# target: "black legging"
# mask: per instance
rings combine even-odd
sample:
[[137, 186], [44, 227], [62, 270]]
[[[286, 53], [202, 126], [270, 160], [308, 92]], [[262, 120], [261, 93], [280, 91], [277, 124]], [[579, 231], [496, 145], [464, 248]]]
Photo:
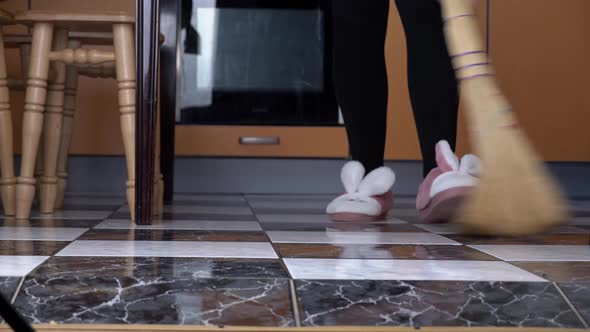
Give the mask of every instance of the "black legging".
[[[388, 85], [384, 51], [389, 9], [389, 0], [332, 0], [334, 47], [334, 80], [337, 97], [344, 117], [352, 158], [361, 162], [368, 172], [383, 165], [386, 133], [388, 90]], [[456, 138], [458, 99], [457, 83], [444, 39], [440, 5], [437, 0], [395, 0], [402, 21], [406, 36], [408, 65], [408, 84], [412, 106], [424, 163], [424, 176], [436, 166], [434, 146], [440, 140], [447, 140], [454, 150]]]

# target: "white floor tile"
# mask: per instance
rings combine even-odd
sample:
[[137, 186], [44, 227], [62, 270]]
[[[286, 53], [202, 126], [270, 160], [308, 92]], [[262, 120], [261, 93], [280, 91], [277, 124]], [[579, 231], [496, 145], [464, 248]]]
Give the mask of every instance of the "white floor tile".
[[42, 263], [50, 257], [46, 256], [0, 256], [0, 276], [25, 276]]
[[494, 261], [456, 261], [434, 260], [373, 260], [351, 259], [283, 259], [293, 278], [298, 279], [325, 280], [432, 280], [459, 281], [523, 281], [536, 282], [545, 280], [535, 275], [504, 262]]
[[137, 225], [133, 222], [129, 220], [112, 219], [108, 219], [94, 227], [98, 229], [158, 229], [191, 230], [205, 230], [242, 231], [260, 231], [262, 230], [260, 226], [257, 222], [247, 221], [212, 221], [176, 220], [154, 220], [152, 225]]
[[186, 257], [231, 258], [274, 259], [278, 258], [273, 248], [269, 243], [254, 242], [204, 242], [182, 241], [75, 241], [59, 252], [56, 256], [77, 256], [94, 257], [98, 256], [115, 257]]
[[309, 231], [268, 231], [267, 233], [273, 243], [293, 243], [328, 244], [411, 244], [420, 245], [418, 244], [428, 245], [460, 245], [459, 243], [436, 234], [426, 233], [398, 233], [376, 232], [355, 232], [329, 231], [325, 232]]
[[55, 227], [0, 227], [0, 240], [24, 240], [47, 241], [72, 241], [74, 240], [88, 230], [87, 228], [77, 228]]
[[506, 261], [590, 261], [590, 246], [576, 245], [471, 245], [470, 247], [478, 250]]

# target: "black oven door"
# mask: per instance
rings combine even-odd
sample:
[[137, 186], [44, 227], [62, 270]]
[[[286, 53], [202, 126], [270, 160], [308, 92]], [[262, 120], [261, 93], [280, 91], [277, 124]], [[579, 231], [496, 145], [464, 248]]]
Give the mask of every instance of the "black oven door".
[[328, 0], [182, 0], [179, 40], [180, 57], [178, 94], [180, 107], [177, 119], [181, 124], [331, 126], [340, 125], [338, 107], [334, 95], [332, 80], [331, 27]]

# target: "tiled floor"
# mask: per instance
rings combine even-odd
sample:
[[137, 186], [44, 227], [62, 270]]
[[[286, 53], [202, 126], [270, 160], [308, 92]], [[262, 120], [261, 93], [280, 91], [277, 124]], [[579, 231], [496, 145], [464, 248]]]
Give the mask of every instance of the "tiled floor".
[[522, 238], [493, 238], [466, 236], [454, 225], [415, 225], [416, 215], [411, 197], [399, 197], [389, 219], [379, 223], [332, 223], [323, 211], [331, 195], [176, 195], [174, 204], [166, 207], [163, 218], [148, 226], [138, 226], [129, 221], [129, 213], [122, 196], [80, 195], [68, 198], [65, 210], [48, 217], [35, 213], [30, 221], [20, 222], [0, 217], [0, 294], [12, 300], [17, 310], [33, 323], [91, 323], [284, 326], [358, 325], [587, 327], [590, 315], [590, 202], [571, 202], [576, 216], [570, 224], [544, 234]]

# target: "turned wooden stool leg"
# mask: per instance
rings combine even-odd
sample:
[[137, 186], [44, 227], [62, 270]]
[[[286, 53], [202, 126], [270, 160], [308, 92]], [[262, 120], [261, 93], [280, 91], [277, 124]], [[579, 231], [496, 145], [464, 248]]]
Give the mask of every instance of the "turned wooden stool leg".
[[118, 83], [119, 94], [120, 120], [127, 165], [127, 176], [126, 191], [129, 208], [132, 220], [134, 220], [135, 184], [135, 103], [136, 79], [135, 56], [133, 26], [129, 24], [113, 24], [114, 45], [116, 61], [116, 75]]
[[[64, 114], [61, 139], [58, 158], [57, 173], [58, 179], [56, 204], [55, 208], [62, 209], [64, 205], [64, 199], [67, 186], [67, 163], [72, 134], [74, 116], [76, 105], [76, 100], [78, 77], [78, 70], [76, 66], [71, 65], [66, 68], [65, 96], [64, 99]], [[80, 47], [80, 42], [76, 41], [70, 41], [68, 47], [72, 49], [76, 49]]]
[[[50, 79], [47, 91], [46, 106], [43, 123], [43, 175], [41, 179], [40, 206], [40, 212], [45, 214], [49, 213], [53, 213], [57, 194], [57, 163], [62, 132], [64, 105], [64, 95], [66, 76], [66, 65], [61, 62], [52, 62], [55, 75]], [[67, 30], [59, 29], [54, 32], [53, 50], [58, 51], [67, 48], [68, 35]]]
[[43, 122], [43, 113], [45, 105], [46, 95], [47, 81], [49, 69], [49, 54], [51, 47], [53, 36], [53, 25], [48, 23], [36, 23], [33, 29], [33, 33], [31, 59], [30, 69], [28, 75], [23, 121], [22, 142], [22, 155], [20, 176], [17, 180], [17, 191], [16, 195], [17, 205], [17, 211], [16, 215], [18, 219], [28, 219], [35, 191], [35, 181], [34, 177], [35, 160], [38, 148]]
[[16, 183], [16, 179], [14, 173], [14, 168], [13, 137], [13, 133], [9, 94], [7, 83], [7, 78], [3, 36], [0, 30], [0, 175], [0, 196], [5, 216], [15, 216], [16, 205], [15, 201]]

